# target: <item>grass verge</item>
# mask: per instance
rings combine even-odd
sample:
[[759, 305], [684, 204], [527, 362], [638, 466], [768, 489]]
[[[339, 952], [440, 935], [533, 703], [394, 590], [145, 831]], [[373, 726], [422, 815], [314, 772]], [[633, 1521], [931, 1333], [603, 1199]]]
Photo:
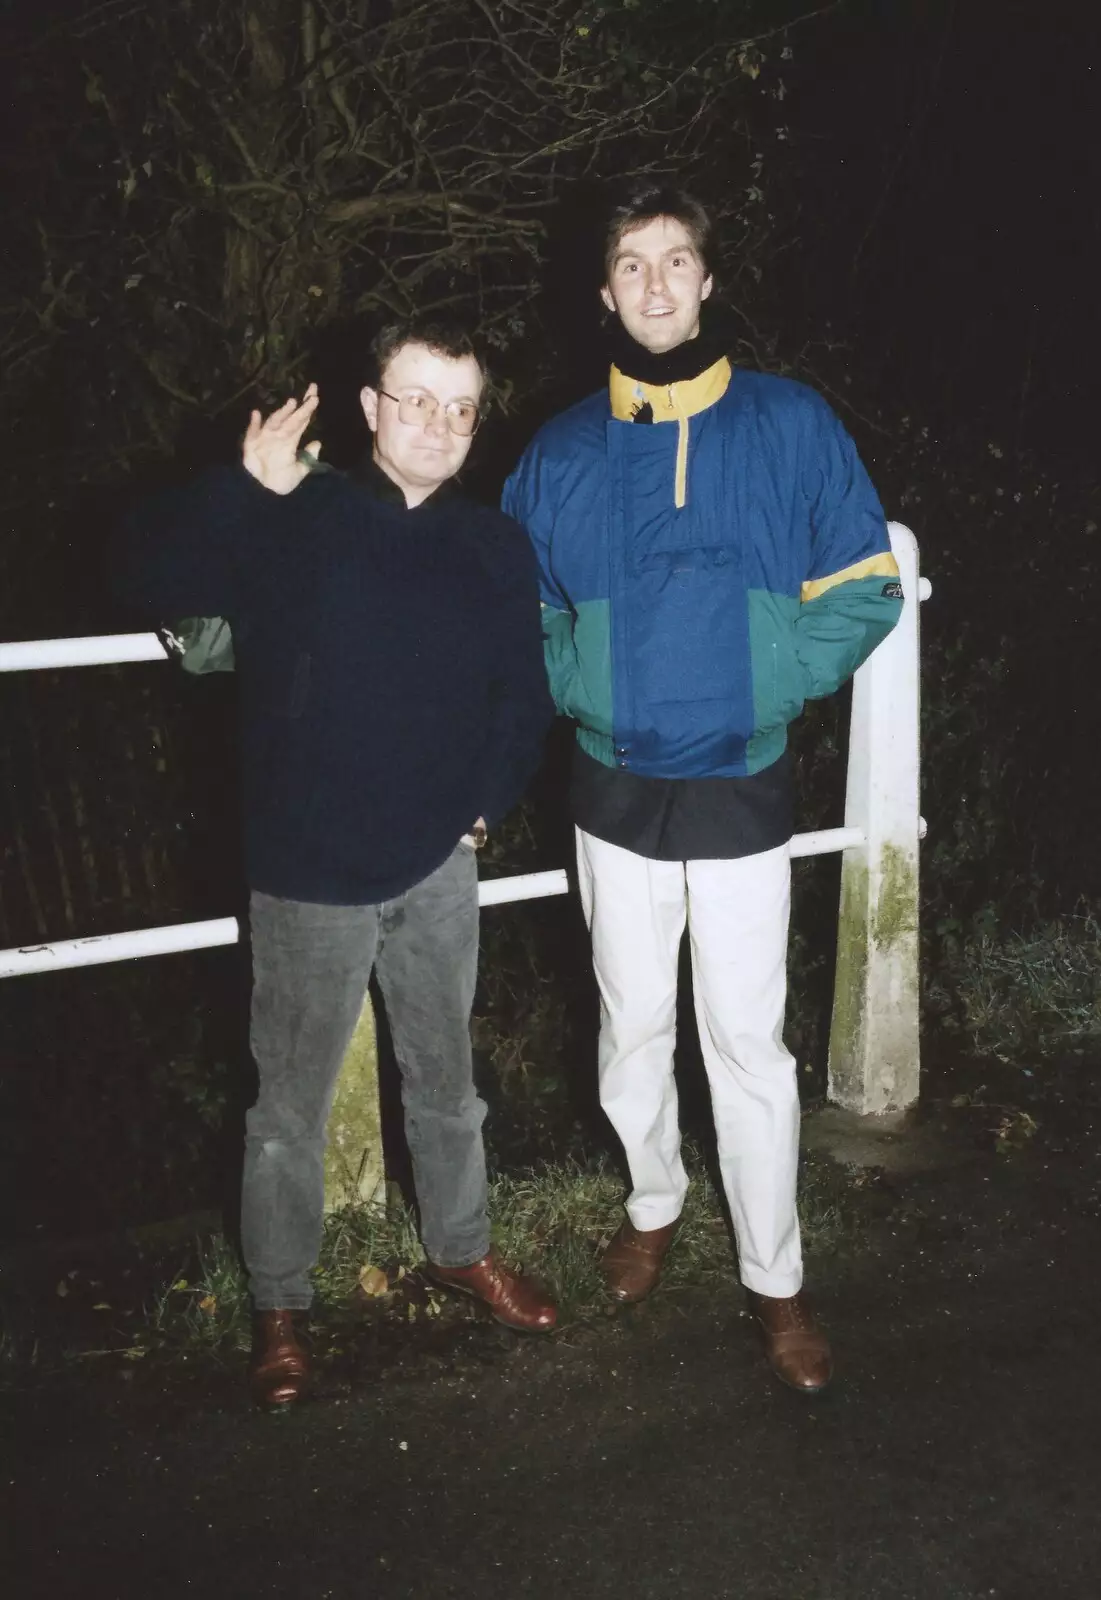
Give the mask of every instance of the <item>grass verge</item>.
[[931, 998], [942, 1013], [942, 1024], [963, 1033], [974, 1050], [1006, 1060], [1050, 1059], [1062, 1055], [1095, 1053], [1101, 1045], [1101, 925], [1089, 910], [1037, 924], [1026, 932], [1003, 934], [981, 931], [963, 941], [932, 988]]
[[[187, 1364], [189, 1371], [239, 1365], [250, 1339], [250, 1310], [244, 1276], [236, 1252], [223, 1234], [215, 1233], [197, 1241], [153, 1286], [125, 1286], [88, 1273], [70, 1272], [42, 1297], [32, 1326], [24, 1313], [22, 1332], [0, 1335], [0, 1365], [12, 1382], [31, 1366], [46, 1372], [75, 1362], [132, 1368]], [[604, 1319], [609, 1309], [598, 1268], [600, 1252], [622, 1218], [623, 1183], [607, 1162], [558, 1164], [500, 1177], [491, 1184], [490, 1205], [495, 1246], [509, 1263], [533, 1272], [552, 1290], [560, 1306], [560, 1333], [567, 1336]], [[336, 1330], [333, 1342], [346, 1346], [349, 1328], [385, 1329], [391, 1341], [415, 1343], [420, 1330], [433, 1335], [483, 1315], [470, 1304], [434, 1287], [420, 1270], [425, 1263], [412, 1211], [400, 1204], [384, 1208], [349, 1207], [328, 1217], [316, 1279], [315, 1326], [322, 1341]], [[722, 1205], [698, 1151], [686, 1151], [690, 1180], [681, 1229], [658, 1294], [664, 1297], [719, 1281], [733, 1283], [733, 1253]], [[855, 1188], [846, 1170], [811, 1156], [803, 1165], [800, 1208], [805, 1243], [814, 1254], [828, 1252], [855, 1226]]]

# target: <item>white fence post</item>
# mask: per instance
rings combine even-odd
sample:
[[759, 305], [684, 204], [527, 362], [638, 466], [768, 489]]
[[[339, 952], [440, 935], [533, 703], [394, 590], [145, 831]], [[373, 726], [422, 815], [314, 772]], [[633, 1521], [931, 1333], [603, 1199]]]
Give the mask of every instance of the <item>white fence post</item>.
[[862, 831], [864, 842], [843, 852], [837, 959], [829, 1056], [829, 1098], [841, 1106], [864, 1115], [896, 1111], [915, 1103], [919, 1094], [918, 929], [919, 907], [919, 611], [928, 586], [919, 580], [917, 543], [911, 530], [892, 522], [888, 529], [901, 577], [905, 605], [898, 625], [856, 674], [853, 682], [845, 823]]

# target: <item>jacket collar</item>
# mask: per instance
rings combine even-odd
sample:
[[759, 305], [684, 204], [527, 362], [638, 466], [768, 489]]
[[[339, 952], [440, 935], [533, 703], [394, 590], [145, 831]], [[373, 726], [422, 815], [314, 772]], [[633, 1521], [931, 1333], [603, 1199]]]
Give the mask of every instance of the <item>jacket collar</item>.
[[674, 505], [678, 510], [686, 505], [688, 492], [687, 474], [688, 460], [689, 418], [711, 407], [721, 399], [731, 381], [732, 369], [729, 360], [724, 356], [694, 377], [657, 386], [628, 377], [616, 366], [612, 366], [610, 378], [610, 402], [613, 416], [618, 420], [648, 423], [677, 422], [678, 431], [674, 473]]
[[630, 421], [644, 405], [650, 405], [652, 422], [673, 421], [685, 419], [706, 409], [717, 402], [725, 392], [731, 380], [732, 370], [729, 360], [723, 356], [695, 377], [661, 386], [648, 384], [629, 377], [613, 364], [609, 384], [612, 415], [620, 420]]

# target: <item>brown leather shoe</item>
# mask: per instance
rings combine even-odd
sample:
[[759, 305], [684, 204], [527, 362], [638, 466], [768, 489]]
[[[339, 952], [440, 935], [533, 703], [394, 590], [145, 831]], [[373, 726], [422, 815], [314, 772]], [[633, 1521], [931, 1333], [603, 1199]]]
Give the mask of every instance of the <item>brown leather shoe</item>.
[[272, 1410], [282, 1410], [296, 1403], [308, 1386], [311, 1373], [311, 1361], [308, 1349], [300, 1340], [295, 1324], [296, 1313], [285, 1309], [272, 1309], [257, 1313], [254, 1320], [253, 1345], [249, 1371], [251, 1391], [257, 1404]]
[[787, 1298], [774, 1298], [747, 1291], [750, 1310], [764, 1337], [766, 1355], [775, 1375], [791, 1388], [808, 1395], [819, 1393], [827, 1387], [833, 1375], [832, 1358], [827, 1337], [816, 1321], [802, 1292]]
[[428, 1263], [428, 1274], [439, 1283], [476, 1298], [488, 1306], [497, 1321], [517, 1331], [547, 1333], [553, 1330], [557, 1320], [557, 1309], [553, 1301], [530, 1280], [507, 1269], [491, 1250], [485, 1257], [470, 1266], [455, 1268]]
[[679, 1225], [679, 1220], [659, 1229], [645, 1231], [636, 1229], [626, 1218], [604, 1252], [601, 1266], [609, 1293], [621, 1303], [636, 1303], [644, 1299], [658, 1283], [664, 1258]]

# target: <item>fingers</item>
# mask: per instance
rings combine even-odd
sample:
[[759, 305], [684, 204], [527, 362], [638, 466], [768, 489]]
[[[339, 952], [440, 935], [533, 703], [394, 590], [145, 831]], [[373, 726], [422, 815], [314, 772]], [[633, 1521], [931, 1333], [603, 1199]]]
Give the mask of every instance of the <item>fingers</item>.
[[[269, 438], [281, 437], [297, 442], [306, 429], [319, 403], [319, 393], [316, 383], [311, 383], [307, 388], [300, 402], [293, 398], [288, 400], [265, 420], [259, 423], [259, 431]], [[260, 414], [254, 411], [253, 418], [259, 418]]]
[[320, 440], [314, 440], [304, 447], [305, 453], [312, 457], [315, 461], [319, 458], [322, 447]]

